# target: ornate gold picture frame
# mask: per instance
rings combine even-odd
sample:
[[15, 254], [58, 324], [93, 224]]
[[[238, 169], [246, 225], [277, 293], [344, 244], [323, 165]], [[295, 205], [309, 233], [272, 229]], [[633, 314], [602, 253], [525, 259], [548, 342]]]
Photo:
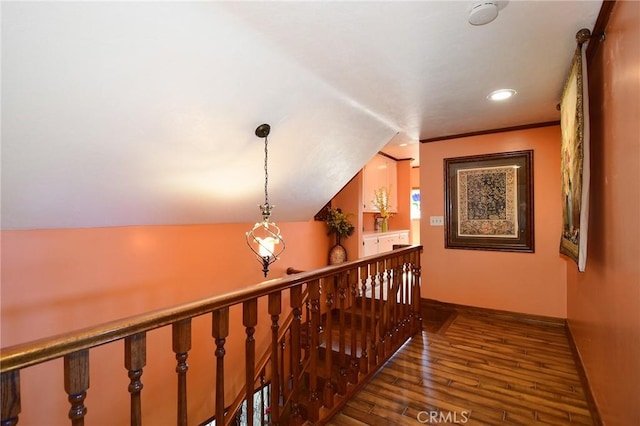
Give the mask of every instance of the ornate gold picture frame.
[[534, 252], [533, 176], [533, 150], [444, 159], [445, 187], [445, 248], [501, 251]]
[[575, 34], [578, 45], [573, 56], [570, 70], [565, 85], [560, 105], [562, 142], [561, 147], [562, 209], [562, 232], [560, 240], [560, 252], [572, 259], [578, 266], [578, 271], [584, 271], [586, 266], [589, 203], [589, 181], [590, 177], [589, 160], [589, 133], [588, 84], [586, 72], [585, 48], [590, 32], [584, 29]]

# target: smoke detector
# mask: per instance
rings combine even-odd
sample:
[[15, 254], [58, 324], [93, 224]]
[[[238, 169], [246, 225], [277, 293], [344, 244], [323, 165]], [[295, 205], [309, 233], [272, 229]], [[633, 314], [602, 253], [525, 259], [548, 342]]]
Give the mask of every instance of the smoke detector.
[[473, 3], [469, 12], [469, 23], [477, 26], [484, 25], [493, 21], [498, 15], [499, 8], [498, 1], [484, 0]]

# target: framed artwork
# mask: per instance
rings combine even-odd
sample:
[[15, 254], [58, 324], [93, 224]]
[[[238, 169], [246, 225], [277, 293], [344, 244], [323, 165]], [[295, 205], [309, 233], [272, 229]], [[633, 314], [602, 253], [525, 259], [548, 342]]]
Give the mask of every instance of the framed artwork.
[[[588, 87], [586, 69], [586, 60], [583, 55], [587, 44], [581, 42], [581, 35], [584, 30], [580, 30], [576, 36], [578, 43], [564, 89], [560, 105], [562, 142], [561, 147], [562, 205], [562, 231], [560, 243], [560, 252], [567, 256], [577, 263], [579, 271], [584, 271], [586, 264], [588, 222], [589, 186], [590, 175], [589, 164], [589, 134]], [[584, 37], [588, 37], [588, 31]]]
[[533, 150], [444, 159], [445, 203], [445, 248], [501, 251], [534, 252], [533, 175]]

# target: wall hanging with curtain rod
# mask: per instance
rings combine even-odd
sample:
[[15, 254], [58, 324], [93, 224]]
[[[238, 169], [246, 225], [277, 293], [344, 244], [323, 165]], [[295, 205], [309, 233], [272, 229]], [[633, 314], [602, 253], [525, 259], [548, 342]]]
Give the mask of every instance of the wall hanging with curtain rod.
[[264, 168], [265, 174], [264, 193], [265, 195], [264, 204], [259, 205], [262, 216], [262, 221], [256, 223], [252, 229], [246, 233], [246, 240], [248, 245], [257, 257], [258, 261], [262, 264], [264, 276], [267, 277], [269, 270], [269, 266], [276, 261], [285, 248], [285, 243], [283, 238], [280, 233], [280, 229], [275, 223], [270, 221], [271, 212], [275, 206], [269, 203], [268, 194], [268, 136], [270, 132], [270, 126], [267, 124], [262, 124], [256, 128], [255, 132], [256, 136], [264, 139]]

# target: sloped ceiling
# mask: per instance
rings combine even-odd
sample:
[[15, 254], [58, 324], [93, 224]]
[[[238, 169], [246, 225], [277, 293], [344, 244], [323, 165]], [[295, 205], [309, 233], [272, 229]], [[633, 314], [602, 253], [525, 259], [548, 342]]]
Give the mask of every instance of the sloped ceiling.
[[[407, 154], [416, 158], [419, 139], [554, 120], [560, 118], [556, 108], [575, 45], [574, 35], [581, 27], [592, 29], [602, 2], [522, 1], [501, 2], [499, 18], [485, 26], [471, 26], [466, 20], [471, 2], [2, 2], [2, 229], [245, 222], [256, 222], [264, 195], [264, 144], [253, 133], [258, 124], [269, 123], [269, 195], [276, 221], [308, 221], [381, 148], [402, 157], [401, 143], [408, 143]], [[502, 104], [490, 104], [485, 95], [501, 87], [515, 88], [519, 95]]]

